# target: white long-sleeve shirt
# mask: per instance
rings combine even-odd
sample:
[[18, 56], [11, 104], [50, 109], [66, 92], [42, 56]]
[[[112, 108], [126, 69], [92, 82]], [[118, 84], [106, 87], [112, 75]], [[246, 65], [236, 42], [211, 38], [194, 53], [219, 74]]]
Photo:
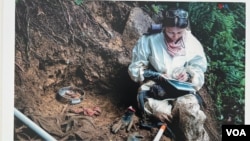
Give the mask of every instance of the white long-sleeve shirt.
[[185, 56], [175, 56], [173, 57], [168, 54], [166, 45], [165, 40], [164, 34], [163, 32], [151, 35], [143, 35], [137, 42], [137, 43], [133, 49], [132, 54], [132, 59], [128, 69], [128, 72], [132, 80], [136, 82], [142, 82], [144, 79], [143, 74], [145, 69], [147, 69], [150, 64], [153, 66], [156, 71], [162, 73], [167, 74], [167, 77], [172, 78], [172, 74], [174, 69], [178, 67], [184, 67], [184, 64], [187, 64], [189, 70], [192, 71], [192, 75], [193, 79], [192, 82], [196, 87], [197, 91], [203, 86], [204, 82], [204, 73], [207, 68], [207, 62], [202, 45], [192, 34], [191, 31], [185, 30], [185, 32], [183, 35], [183, 40], [185, 48], [186, 54]]

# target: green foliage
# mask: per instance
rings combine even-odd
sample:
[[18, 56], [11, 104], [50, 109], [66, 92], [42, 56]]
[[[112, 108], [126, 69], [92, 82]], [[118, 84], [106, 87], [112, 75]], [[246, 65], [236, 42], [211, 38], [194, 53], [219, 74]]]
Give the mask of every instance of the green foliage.
[[[244, 111], [239, 112], [235, 112], [239, 110], [244, 110], [245, 78], [245, 32], [245, 3], [228, 3], [228, 9], [220, 9], [217, 7], [217, 3], [191, 3], [189, 9], [191, 22], [193, 26], [192, 31], [198, 38], [203, 44], [205, 48], [209, 62], [209, 67], [206, 78], [207, 80], [206, 82], [208, 87], [216, 102], [217, 109], [218, 115], [218, 119], [223, 120], [225, 116], [229, 112], [232, 114], [237, 115], [235, 122], [238, 124], [243, 124], [244, 115]], [[231, 105], [235, 105], [238, 109], [228, 111], [223, 107]]]
[[153, 12], [158, 14], [162, 9], [158, 6], [154, 4], [152, 6]]
[[[225, 7], [220, 9], [217, 2], [195, 2], [185, 3], [179, 2], [175, 3], [169, 2], [167, 3], [159, 3], [153, 6], [154, 12], [158, 14], [158, 11], [167, 7], [177, 6], [185, 9], [189, 11], [192, 33], [200, 40], [204, 47], [207, 57], [209, 63], [208, 70], [206, 73], [206, 85], [211, 95], [216, 103], [217, 114], [218, 120], [224, 120], [228, 114], [236, 115], [234, 120], [235, 124], [244, 124], [244, 111], [245, 79], [245, 7], [245, 3], [222, 3]], [[231, 106], [235, 108], [226, 108]]]
[[74, 1], [76, 5], [80, 5], [85, 1], [83, 0], [74, 0]]

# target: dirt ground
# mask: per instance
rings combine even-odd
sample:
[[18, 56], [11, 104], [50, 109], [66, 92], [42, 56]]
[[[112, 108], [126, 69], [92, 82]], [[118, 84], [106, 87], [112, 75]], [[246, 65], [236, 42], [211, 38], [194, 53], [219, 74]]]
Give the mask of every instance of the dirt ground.
[[[136, 6], [139, 2], [114, 2], [110, 1], [96, 2], [86, 1], [83, 5], [79, 6], [72, 1], [65, 1], [61, 0], [49, 1], [29, 0], [27, 1], [21, 0], [17, 3], [16, 10], [16, 42], [15, 65], [15, 107], [32, 120], [39, 125], [58, 140], [120, 140], [127, 140], [130, 134], [138, 132], [143, 137], [143, 141], [152, 140], [158, 131], [158, 127], [151, 130], [140, 129], [138, 116], [135, 121], [135, 124], [129, 132], [122, 130], [115, 134], [110, 131], [111, 127], [114, 122], [121, 118], [128, 106], [133, 105], [137, 111], [136, 96], [137, 85], [130, 80], [127, 71], [132, 46], [127, 46], [135, 42], [124, 38], [122, 34], [130, 11], [132, 7]], [[206, 128], [212, 140], [216, 141], [220, 140], [219, 132], [219, 128], [214, 116], [214, 106], [211, 98], [204, 87], [200, 92], [206, 104], [205, 112], [207, 116]], [[84, 99], [78, 104], [72, 105], [68, 103], [63, 103], [57, 99], [58, 89], [68, 86], [72, 86], [80, 88], [84, 91]], [[41, 137], [35, 133], [15, 117], [14, 140], [41, 140]], [[84, 108], [90, 110], [92, 114], [87, 113], [75, 114], [69, 111], [80, 108]], [[171, 139], [164, 135], [160, 141], [167, 141]], [[95, 111], [96, 106], [101, 111]]]

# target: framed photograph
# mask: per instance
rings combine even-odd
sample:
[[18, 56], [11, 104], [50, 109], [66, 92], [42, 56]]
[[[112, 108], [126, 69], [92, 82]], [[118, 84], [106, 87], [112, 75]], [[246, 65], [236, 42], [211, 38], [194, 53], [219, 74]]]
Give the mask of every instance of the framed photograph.
[[[182, 140], [186, 139], [185, 123], [177, 122], [172, 108], [168, 116], [169, 111], [160, 110], [163, 102], [149, 105], [156, 120], [149, 119], [150, 124], [142, 124], [142, 117], [145, 97], [152, 97], [152, 86], [161, 83], [159, 77], [147, 77], [143, 74], [147, 70], [153, 70], [166, 76], [167, 80], [179, 90], [191, 91], [195, 93], [196, 99], [190, 102], [196, 104], [187, 108], [179, 106], [185, 110], [198, 110], [205, 116], [192, 115], [202, 121], [202, 126], [210, 139], [217, 141], [221, 139], [221, 125], [250, 125], [248, 84], [249, 68], [249, 49], [247, 45], [248, 41], [249, 5], [247, 1], [213, 1], [209, 2], [199, 1], [112, 1], [68, 0], [43, 1], [35, 0], [18, 0], [14, 1], [2, 0], [0, 4], [1, 13], [0, 18], [0, 92], [0, 140], [124, 140], [137, 137], [142, 140], [154, 140], [163, 123], [167, 123], [167, 127], [158, 138]], [[181, 99], [175, 98], [174, 102], [168, 101], [167, 105], [175, 107]], [[186, 69], [177, 75], [172, 74], [178, 66]], [[159, 87], [156, 100], [161, 100], [161, 89]], [[75, 88], [68, 90], [63, 92], [61, 88]], [[68, 99], [62, 102], [59, 97]], [[192, 96], [183, 101], [192, 100]], [[148, 91], [141, 95], [142, 90]], [[156, 113], [162, 113], [160, 117]], [[127, 126], [123, 130], [121, 126]], [[186, 63], [190, 64], [187, 69]], [[197, 138], [204, 138], [198, 135]], [[149, 79], [152, 83], [147, 83]], [[178, 132], [179, 128], [183, 132]]]

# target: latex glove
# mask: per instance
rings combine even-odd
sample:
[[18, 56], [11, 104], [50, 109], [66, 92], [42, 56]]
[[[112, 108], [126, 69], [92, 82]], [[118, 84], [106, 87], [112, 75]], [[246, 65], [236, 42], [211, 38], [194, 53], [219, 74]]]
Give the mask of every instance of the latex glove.
[[134, 114], [135, 116], [135, 110], [131, 107], [133, 106], [130, 106], [119, 121], [115, 123], [112, 127], [112, 131], [113, 133], [117, 133], [118, 131], [118, 130], [126, 128], [127, 131], [131, 131], [130, 130], [133, 124]]
[[160, 112], [157, 112], [157, 111], [153, 113], [154, 116], [162, 122], [170, 122], [171, 124], [172, 120], [172, 117], [173, 119], [172, 115]]
[[179, 67], [177, 68], [176, 68], [173, 70], [172, 77], [177, 80], [184, 82], [188, 80], [189, 78], [189, 76], [185, 68], [183, 67]]

